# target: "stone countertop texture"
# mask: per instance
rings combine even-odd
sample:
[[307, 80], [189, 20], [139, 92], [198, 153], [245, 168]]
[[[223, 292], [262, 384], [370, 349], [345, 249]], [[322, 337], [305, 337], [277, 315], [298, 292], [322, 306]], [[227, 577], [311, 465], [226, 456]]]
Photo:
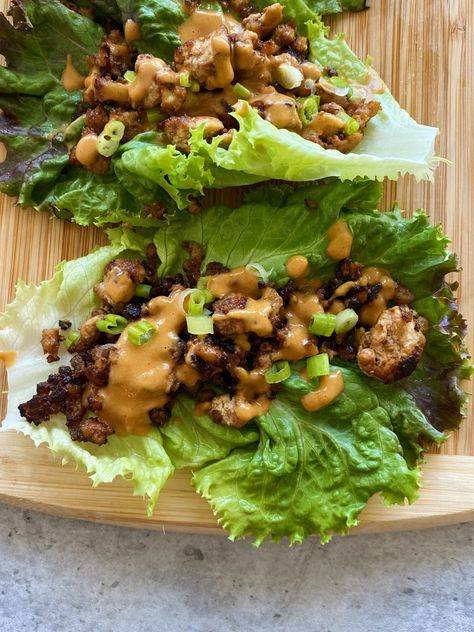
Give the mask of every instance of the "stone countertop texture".
[[283, 545], [266, 544], [257, 550], [247, 541], [231, 543], [225, 537], [149, 532], [62, 519], [0, 505], [0, 632], [265, 632], [269, 631], [328, 632], [474, 632], [474, 523], [410, 532], [336, 538], [323, 548], [314, 538], [290, 549]]

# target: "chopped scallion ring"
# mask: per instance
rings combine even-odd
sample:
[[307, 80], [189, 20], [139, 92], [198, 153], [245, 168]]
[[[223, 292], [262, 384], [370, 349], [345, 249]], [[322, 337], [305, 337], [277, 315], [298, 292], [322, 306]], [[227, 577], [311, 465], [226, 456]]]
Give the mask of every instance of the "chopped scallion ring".
[[131, 83], [135, 81], [137, 77], [136, 73], [133, 71], [128, 70], [128, 71], [125, 72], [124, 77], [127, 81]]
[[286, 89], [291, 90], [300, 87], [304, 80], [304, 75], [299, 69], [292, 65], [287, 63], [282, 63], [278, 68], [276, 73], [277, 79], [281, 86]]
[[213, 320], [211, 316], [202, 315], [198, 316], [193, 316], [189, 315], [186, 318], [188, 333], [196, 335], [200, 335], [213, 334], [214, 330]]
[[307, 372], [310, 379], [327, 375], [329, 375], [330, 371], [329, 359], [328, 354], [324, 353], [308, 358], [307, 363]]
[[355, 327], [359, 319], [358, 314], [352, 309], [348, 308], [338, 313], [336, 317], [335, 332], [337, 334], [343, 334], [348, 332]]
[[106, 124], [103, 131], [99, 136], [97, 140], [97, 150], [99, 154], [105, 157], [110, 157], [116, 152], [119, 147], [121, 139], [123, 138], [125, 131], [125, 126], [121, 121], [113, 120]]
[[201, 290], [205, 295], [205, 304], [210, 303], [214, 300], [214, 296], [212, 293], [208, 288], [208, 278], [206, 277], [200, 277], [198, 280], [197, 285], [197, 289]]
[[318, 112], [320, 103], [320, 97], [316, 96], [312, 96], [305, 98], [301, 97], [297, 99], [298, 113], [301, 120], [304, 126], [306, 126], [310, 124], [315, 114]]
[[315, 313], [312, 317], [309, 327], [309, 331], [313, 334], [319, 336], [330, 337], [334, 333], [336, 326], [336, 316], [332, 314], [328, 313]]
[[201, 316], [203, 312], [206, 299], [204, 292], [200, 290], [196, 289], [191, 292], [189, 296], [188, 306], [187, 311], [190, 316]]
[[344, 112], [339, 112], [338, 117], [344, 122], [344, 126], [343, 130], [348, 136], [353, 134], [359, 131], [360, 127], [359, 123], [353, 118]]
[[80, 336], [81, 335], [77, 332], [71, 332], [67, 337], [64, 342], [66, 349], [68, 349], [79, 340]]
[[183, 87], [187, 88], [191, 87], [190, 75], [188, 71], [184, 71], [180, 73], [179, 78], [179, 82], [181, 87]]
[[284, 361], [282, 362], [278, 362], [272, 365], [272, 366], [269, 370], [265, 372], [265, 379], [268, 384], [273, 384], [280, 383], [287, 379], [291, 376], [291, 369], [288, 361]]
[[155, 334], [156, 332], [155, 328], [151, 324], [144, 320], [139, 321], [130, 326], [127, 333], [129, 341], [133, 344], [137, 346], [141, 346], [148, 342]]
[[128, 324], [128, 320], [122, 316], [114, 314], [107, 314], [104, 318], [96, 322], [96, 327], [100, 332], [113, 335], [117, 335], [122, 333], [125, 328]]
[[135, 296], [148, 299], [150, 296], [151, 291], [152, 287], [150, 285], [144, 284], [138, 284], [135, 289]]
[[251, 95], [251, 91], [246, 88], [246, 87], [239, 83], [238, 83], [233, 86], [233, 90], [235, 94], [239, 99], [248, 100]]
[[157, 108], [152, 108], [154, 109], [147, 110], [147, 118], [149, 123], [151, 124], [155, 124], [163, 121], [166, 117], [166, 115]]
[[263, 283], [268, 283], [269, 279], [273, 272], [273, 268], [268, 272], [261, 264], [255, 263], [250, 263], [246, 265], [246, 269], [253, 272], [257, 273]]

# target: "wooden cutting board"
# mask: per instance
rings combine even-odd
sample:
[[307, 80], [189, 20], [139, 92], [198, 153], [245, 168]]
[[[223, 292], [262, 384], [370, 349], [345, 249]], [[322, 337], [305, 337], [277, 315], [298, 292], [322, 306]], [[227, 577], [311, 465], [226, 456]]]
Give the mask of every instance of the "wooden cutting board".
[[[463, 313], [474, 325], [474, 196], [472, 183], [474, 174], [474, 122], [472, 103], [474, 96], [471, 62], [474, 57], [474, 4], [469, 0], [448, 0], [433, 2], [418, 0], [370, 0], [371, 9], [366, 12], [335, 17], [331, 21], [333, 28], [346, 31], [351, 45], [363, 59], [369, 52], [375, 59], [374, 65], [402, 105], [420, 122], [439, 127], [441, 131], [437, 153], [453, 162], [450, 166], [443, 164], [436, 173], [435, 183], [418, 184], [408, 177], [386, 185], [385, 209], [396, 199], [406, 209], [425, 207], [434, 222], [442, 222], [464, 267], [459, 295]], [[132, 496], [130, 486], [125, 480], [93, 489], [87, 476], [70, 466], [62, 467], [46, 448], [35, 449], [29, 439], [12, 433], [0, 434], [0, 500], [25, 507], [67, 516], [144, 528], [209, 532], [221, 531], [207, 503], [198, 497], [189, 484], [190, 472], [178, 472], [164, 488], [153, 518], [146, 518], [143, 500]], [[474, 519], [474, 413], [472, 403], [469, 418], [459, 432], [454, 433], [443, 447], [427, 457], [420, 502], [410, 507], [383, 507], [379, 499], [374, 498], [362, 515], [360, 525], [354, 532], [381, 531], [438, 525]], [[29, 282], [37, 282], [50, 276], [59, 260], [84, 255], [94, 246], [106, 243], [104, 236], [96, 229], [83, 229], [34, 212], [17, 209], [10, 199], [3, 197], [0, 209], [0, 309], [13, 298], [15, 281], [20, 277]], [[235, 205], [242, 193], [238, 190], [217, 193], [211, 200], [226, 201]], [[473, 327], [468, 338], [469, 349], [474, 350]]]

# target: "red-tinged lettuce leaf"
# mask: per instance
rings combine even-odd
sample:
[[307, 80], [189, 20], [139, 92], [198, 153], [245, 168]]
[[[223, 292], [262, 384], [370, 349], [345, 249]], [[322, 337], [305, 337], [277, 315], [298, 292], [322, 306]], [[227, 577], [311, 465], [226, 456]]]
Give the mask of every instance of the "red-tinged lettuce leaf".
[[87, 55], [95, 54], [104, 33], [102, 27], [88, 18], [68, 9], [57, 0], [18, 0], [12, 4], [13, 25], [0, 13], [0, 49], [5, 57], [7, 68], [0, 68], [0, 92], [42, 95], [60, 84], [60, 78], [66, 66], [67, 56], [71, 55], [75, 68], [86, 75], [88, 71], [86, 60]]
[[[61, 87], [57, 87], [43, 97], [20, 95], [0, 94], [0, 141], [4, 143], [7, 153], [0, 175], [0, 191], [12, 195], [19, 195], [21, 204], [34, 205], [42, 200], [41, 188], [55, 180], [68, 163], [68, 150], [63, 141], [62, 129], [71, 121], [81, 97], [79, 93], [68, 93]], [[35, 188], [40, 188], [37, 195]]]
[[10, 195], [18, 195], [20, 204], [35, 206], [42, 202], [47, 191], [68, 164], [68, 149], [64, 141], [64, 131], [74, 117], [76, 109], [82, 98], [80, 92], [68, 93], [61, 86], [60, 79], [66, 65], [68, 55], [72, 56], [75, 67], [82, 72], [87, 73], [86, 56], [96, 51], [104, 32], [102, 28], [89, 19], [68, 9], [56, 0], [19, 0], [12, 5], [13, 25], [0, 13], [0, 47], [8, 65], [0, 68], [0, 140], [5, 145], [7, 153], [0, 175], [0, 190]]
[[426, 334], [427, 343], [422, 362], [411, 376], [403, 381], [403, 386], [413, 397], [417, 405], [427, 417], [432, 425], [440, 430], [456, 429], [462, 421], [466, 411], [468, 396], [461, 382], [469, 379], [474, 372], [474, 367], [469, 363], [470, 357], [464, 344], [467, 323], [460, 314], [453, 293], [456, 286], [445, 284], [432, 296], [416, 301], [413, 307], [433, 324]]

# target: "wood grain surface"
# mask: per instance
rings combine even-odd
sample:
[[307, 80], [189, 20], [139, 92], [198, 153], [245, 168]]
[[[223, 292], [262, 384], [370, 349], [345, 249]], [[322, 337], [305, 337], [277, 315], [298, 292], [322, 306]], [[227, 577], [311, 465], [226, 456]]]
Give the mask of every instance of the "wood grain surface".
[[[440, 222], [451, 239], [463, 269], [459, 294], [462, 310], [470, 323], [474, 322], [474, 194], [472, 182], [474, 174], [473, 113], [474, 3], [470, 0], [370, 0], [370, 11], [331, 18], [329, 22], [336, 31], [346, 31], [351, 47], [363, 58], [370, 53], [377, 69], [401, 104], [419, 122], [440, 127], [437, 154], [452, 162], [440, 166], [435, 175], [435, 183], [417, 183], [410, 177], [386, 184], [383, 208], [389, 208], [395, 199], [406, 209], [425, 208], [434, 222]], [[93, 490], [86, 475], [69, 466], [61, 468], [46, 448], [35, 449], [29, 440], [11, 433], [0, 434], [0, 500], [59, 514], [140, 527], [201, 531], [216, 530], [216, 522], [208, 506], [192, 491], [186, 471], [179, 473], [166, 485], [153, 518], [146, 519], [142, 500], [130, 496], [130, 486], [125, 482], [118, 482]], [[419, 503], [410, 507], [385, 508], [375, 498], [363, 514], [359, 531], [411, 528], [474, 519], [474, 417], [472, 401], [468, 420], [435, 455], [429, 455], [424, 471], [424, 487]], [[0, 203], [0, 309], [13, 298], [15, 282], [19, 277], [29, 282], [38, 282], [50, 276], [58, 262], [85, 254], [94, 246], [106, 243], [106, 238], [97, 229], [84, 229], [32, 211], [16, 208], [12, 200], [2, 197]], [[241, 190], [209, 194], [207, 202], [226, 201], [235, 205], [240, 200]], [[472, 327], [468, 337], [468, 348], [474, 349], [474, 335]]]

